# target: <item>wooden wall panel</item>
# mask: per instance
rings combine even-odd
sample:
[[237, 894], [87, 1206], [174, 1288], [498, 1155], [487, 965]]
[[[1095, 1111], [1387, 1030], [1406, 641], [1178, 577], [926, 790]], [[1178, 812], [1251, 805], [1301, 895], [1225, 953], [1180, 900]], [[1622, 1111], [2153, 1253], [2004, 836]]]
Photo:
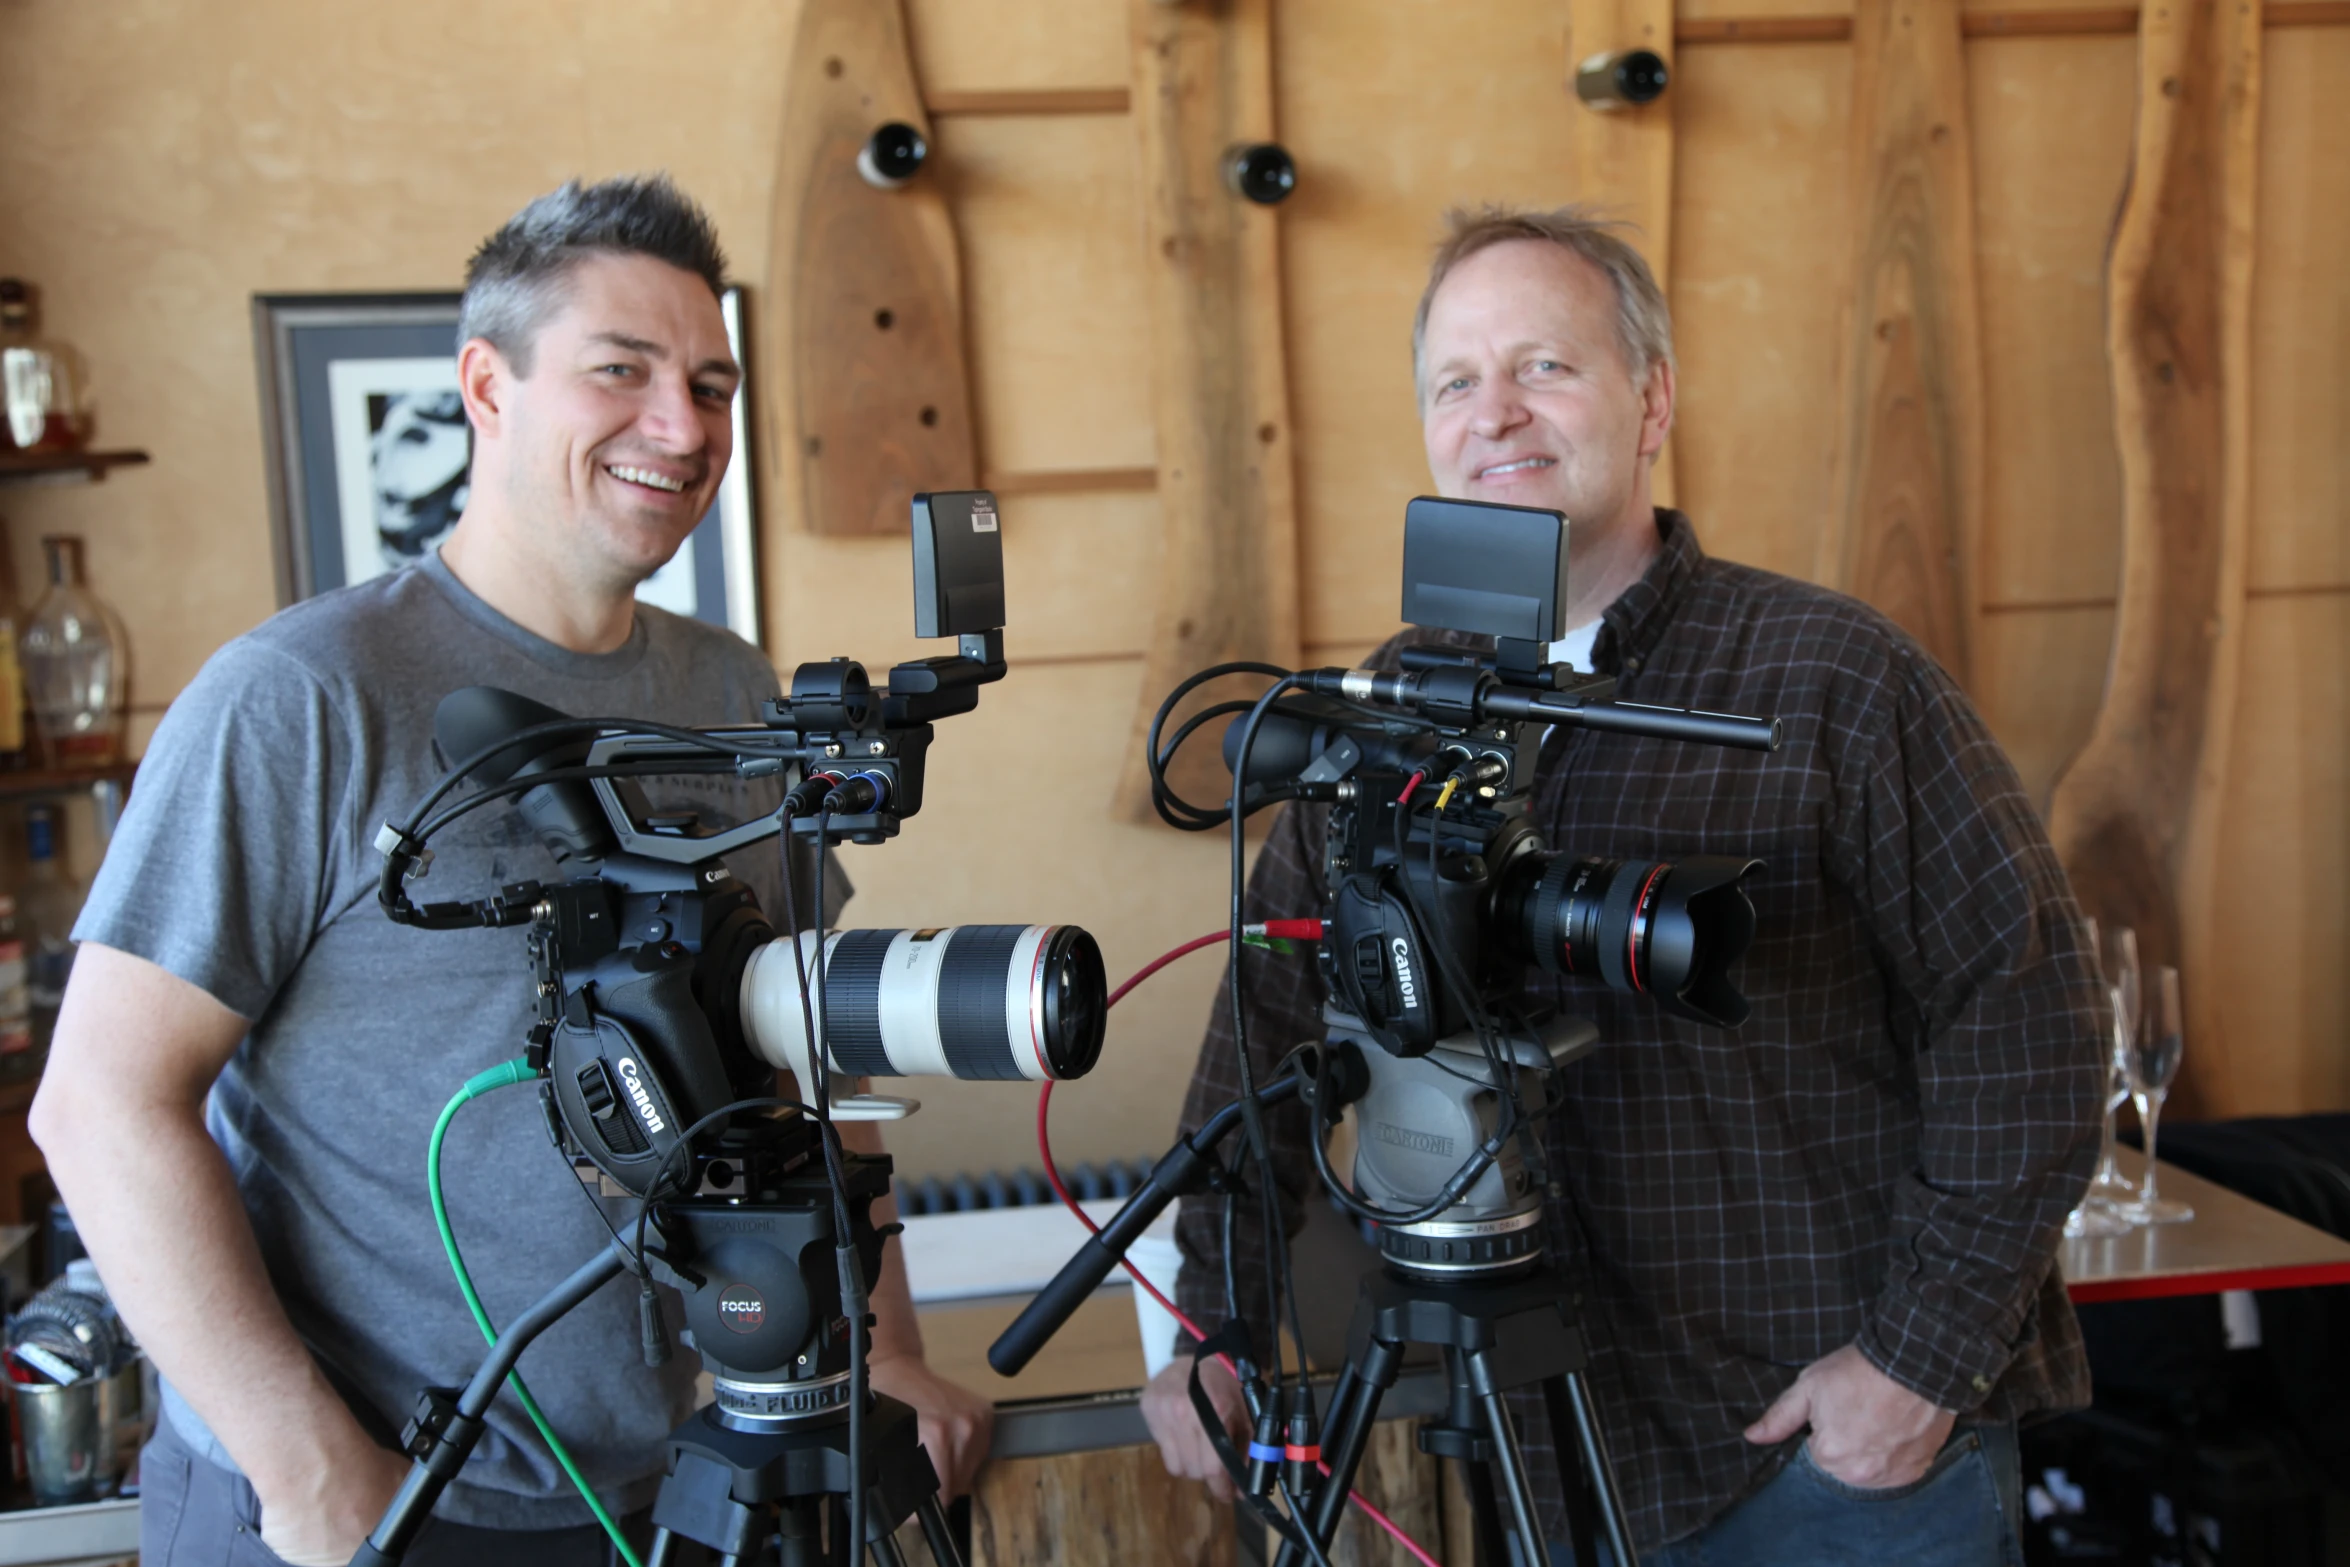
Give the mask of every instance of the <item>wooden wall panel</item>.
[[2213, 882], [2216, 953], [2204, 989], [2219, 1023], [2189, 1036], [2186, 1060], [2206, 1090], [2206, 1112], [2215, 1115], [2293, 1114], [2350, 1108], [2350, 1061], [2341, 1020], [2350, 1012], [2350, 885], [2350, 713], [2350, 596], [2255, 597], [2247, 604], [2240, 691], [2228, 777], [2230, 805], [2219, 827], [2217, 853], [2221, 871]]
[[1809, 576], [1832, 493], [1827, 421], [1836, 399], [1842, 279], [1848, 267], [1846, 212], [1850, 50], [1831, 44], [1691, 47], [1680, 55], [1672, 295], [1681, 365], [1681, 399], [1676, 438], [1682, 501], [1708, 550], [1793, 576]]
[[1851, 120], [1852, 246], [1843, 337], [1836, 488], [1819, 542], [1819, 577], [1879, 608], [1920, 642], [1962, 686], [1970, 685], [1975, 609], [1975, 553], [1981, 532], [1982, 415], [1970, 137], [1956, 0], [1888, 0], [1855, 16]]
[[[1674, 67], [1673, 0], [1570, 0], [1566, 68], [1571, 111], [1569, 153], [1578, 201], [1592, 204], [1636, 226], [1635, 243], [1661, 283], [1670, 277], [1674, 158], [1673, 127], [1677, 95], [1670, 84], [1661, 99], [1646, 105], [1599, 112], [1579, 103], [1571, 86], [1580, 63], [1596, 55], [1640, 48], [1652, 50]], [[1669, 438], [1654, 460], [1650, 479], [1656, 505], [1677, 504], [1674, 448]]]
[[[2190, 1030], [2208, 1045], [2219, 1045], [2217, 997], [2236, 978], [2215, 968], [2214, 884], [2242, 630], [2244, 554], [2249, 502], [2250, 304], [2260, 40], [2257, 3], [2195, 0], [2142, 13], [2139, 112], [2130, 190], [2117, 225], [2109, 276], [2108, 320], [2124, 484], [2122, 581], [2105, 700], [2089, 742], [2053, 790], [2050, 831], [2087, 913], [2136, 928], [2146, 962], [2180, 966]], [[2230, 1099], [2227, 1081], [2264, 1042], [2238, 1041], [2237, 1051], [2207, 1049], [2191, 1057], [2181, 1077], [2182, 1102], [2217, 1110]]]
[[1123, 115], [948, 119], [938, 128], [938, 172], [964, 237], [966, 305], [984, 472], [1151, 467], [1156, 459], [1146, 277], [1139, 240], [1142, 219], [1130, 125]]
[[917, 73], [927, 92], [1125, 86], [1129, 72], [1127, 23], [1122, 6], [1097, 0], [937, 0], [906, 0]]
[[1279, 124], [1300, 166], [1300, 186], [1283, 208], [1285, 297], [1296, 451], [1304, 641], [1319, 662], [1380, 641], [1399, 624], [1402, 514], [1405, 503], [1431, 486], [1420, 436], [1409, 350], [1409, 326], [1446, 207], [1487, 201], [1549, 206], [1574, 198], [1563, 155], [1574, 109], [1564, 85], [1565, 9], [1553, 0], [1506, 0], [1478, 8], [1474, 30], [1464, 29], [1462, 12], [1440, 5], [1363, 5], [1360, 0], [1282, 0], [1275, 13]]
[[2255, 248], [2256, 278], [2252, 307], [2251, 539], [2247, 578], [2253, 589], [2350, 584], [2350, 397], [2344, 390], [2345, 363], [2350, 353], [2350, 166], [2340, 106], [2350, 103], [2350, 26], [2269, 32], [2263, 68], [2260, 144], [2262, 192]]
[[[1975, 171], [1977, 258], [1985, 394], [1984, 531], [1978, 565], [1981, 603], [1993, 612], [2025, 604], [2112, 602], [2119, 566], [2121, 486], [2103, 320], [2105, 253], [2128, 168], [2136, 93], [2136, 43], [2131, 37], [1978, 40], [1967, 45], [1966, 62]], [[2041, 671], [2040, 685], [2052, 693], [2086, 690], [2092, 714], [2102, 680], [2103, 658]], [[1996, 726], [2029, 691], [2011, 690], [1985, 705]], [[2087, 731], [2083, 713], [2070, 743]]]
[[1210, 1500], [1203, 1485], [1170, 1477], [1155, 1446], [1143, 1445], [1052, 1458], [999, 1461], [982, 1471], [973, 1503], [971, 1567], [1019, 1567], [1046, 1562], [1085, 1567], [1227, 1567], [1234, 1561], [1233, 1511]]
[[2057, 775], [2076, 755], [2097, 714], [2102, 697], [2103, 673], [2111, 641], [2114, 614], [2108, 594], [2106, 600], [2072, 608], [2041, 609], [1985, 615], [1979, 623], [1974, 689], [1969, 692], [2016, 769], [2031, 800], [2044, 811]]

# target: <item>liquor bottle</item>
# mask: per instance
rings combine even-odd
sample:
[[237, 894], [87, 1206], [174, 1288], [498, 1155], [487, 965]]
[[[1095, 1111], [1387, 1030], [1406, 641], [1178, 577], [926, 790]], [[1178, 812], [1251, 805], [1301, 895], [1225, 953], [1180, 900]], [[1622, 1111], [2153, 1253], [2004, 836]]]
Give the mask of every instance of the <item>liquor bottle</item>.
[[19, 636], [18, 654], [45, 763], [53, 767], [98, 767], [114, 762], [119, 752], [126, 669], [123, 632], [113, 612], [85, 585], [81, 538], [50, 535], [42, 539], [50, 584]]
[[35, 804], [26, 808], [27, 869], [19, 900], [27, 966], [27, 989], [37, 1037], [45, 1038], [59, 1008], [76, 950], [71, 935], [85, 892], [67, 873], [58, 855], [56, 810], [51, 805]]
[[15, 605], [0, 599], [0, 771], [19, 769], [31, 765], [29, 728], [18, 639], [21, 616]]
[[38, 336], [31, 288], [19, 278], [0, 279], [0, 396], [4, 396], [5, 419], [0, 421], [0, 450], [73, 452], [88, 444], [91, 426], [88, 398], [89, 380], [84, 360], [70, 345]]
[[27, 948], [20, 931], [16, 900], [12, 895], [0, 891], [0, 1073], [4, 1073], [30, 1052], [33, 1045], [29, 1002]]

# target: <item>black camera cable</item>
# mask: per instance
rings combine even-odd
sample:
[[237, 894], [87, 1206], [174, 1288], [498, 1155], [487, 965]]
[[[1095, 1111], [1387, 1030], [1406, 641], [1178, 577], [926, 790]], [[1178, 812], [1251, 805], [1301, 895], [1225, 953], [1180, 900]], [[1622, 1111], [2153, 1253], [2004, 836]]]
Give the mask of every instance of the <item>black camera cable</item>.
[[[779, 837], [782, 900], [798, 986], [818, 1132], [833, 1204], [836, 1232], [835, 1253], [842, 1307], [850, 1332], [847, 1528], [852, 1562], [862, 1557], [865, 1525], [864, 1448], [868, 1371], [868, 1294], [856, 1250], [847, 1197], [845, 1162], [832, 1119], [827, 1035], [817, 1021], [827, 1019], [824, 938], [824, 885], [830, 812], [829, 790], [816, 796], [815, 862], [812, 877], [816, 936], [813, 980], [800, 934], [788, 827]], [[781, 811], [788, 817], [809, 803], [804, 784], [787, 798]]]

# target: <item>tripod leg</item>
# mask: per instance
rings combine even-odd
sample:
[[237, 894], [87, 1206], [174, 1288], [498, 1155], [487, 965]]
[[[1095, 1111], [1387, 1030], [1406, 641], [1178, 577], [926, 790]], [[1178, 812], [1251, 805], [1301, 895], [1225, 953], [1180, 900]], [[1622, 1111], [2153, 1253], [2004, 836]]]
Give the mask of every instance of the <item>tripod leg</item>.
[[1490, 1464], [1480, 1460], [1467, 1460], [1463, 1466], [1465, 1486], [1469, 1496], [1475, 1557], [1478, 1567], [1508, 1567], [1506, 1540], [1494, 1491]]
[[1563, 1491], [1576, 1567], [1594, 1567], [1598, 1560], [1595, 1550], [1596, 1530], [1592, 1497], [1582, 1457], [1582, 1443], [1570, 1413], [1563, 1376], [1544, 1377], [1541, 1388]]
[[1618, 1489], [1595, 1404], [1582, 1372], [1564, 1375], [1565, 1391], [1585, 1465], [1599, 1504], [1600, 1521], [1618, 1567], [1637, 1567], [1628, 1518]]
[[656, 1530], [646, 1558], [646, 1567], [667, 1567], [673, 1538], [670, 1531], [664, 1528]]
[[1484, 1415], [1501, 1489], [1512, 1514], [1520, 1554], [1515, 1560], [1527, 1567], [1546, 1567], [1548, 1552], [1523, 1455], [1503, 1394], [1494, 1381], [1486, 1352], [1479, 1350], [1466, 1356], [1471, 1382]]
[[907, 1567], [905, 1556], [892, 1533], [884, 1533], [871, 1540], [868, 1545], [868, 1550], [875, 1567]]
[[964, 1567], [963, 1559], [955, 1541], [946, 1513], [934, 1492], [919, 1504], [917, 1514], [936, 1567]]
[[[1327, 1470], [1304, 1523], [1317, 1543], [1326, 1550], [1335, 1535], [1385, 1392], [1394, 1384], [1402, 1358], [1402, 1345], [1374, 1339], [1367, 1345], [1359, 1365], [1350, 1365], [1335, 1390], [1322, 1448]], [[1276, 1567], [1295, 1567], [1303, 1552], [1286, 1542], [1276, 1558]]]

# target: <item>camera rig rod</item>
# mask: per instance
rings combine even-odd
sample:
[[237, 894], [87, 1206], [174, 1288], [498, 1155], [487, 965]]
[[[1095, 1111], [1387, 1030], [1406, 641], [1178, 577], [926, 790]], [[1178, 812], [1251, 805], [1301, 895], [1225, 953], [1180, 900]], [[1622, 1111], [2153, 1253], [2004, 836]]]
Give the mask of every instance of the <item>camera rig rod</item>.
[[443, 1388], [425, 1390], [403, 1439], [415, 1464], [376, 1529], [352, 1557], [351, 1567], [383, 1567], [401, 1561], [447, 1484], [456, 1477], [486, 1427], [482, 1417], [529, 1343], [629, 1266], [617, 1240], [550, 1291], [507, 1328], [462, 1391]]
[[[1176, 1142], [1154, 1167], [1149, 1177], [1109, 1222], [1091, 1237], [989, 1348], [988, 1362], [999, 1375], [1016, 1376], [1114, 1269], [1127, 1249], [1176, 1198], [1208, 1189], [1219, 1170], [1213, 1151], [1241, 1120], [1242, 1102], [1236, 1101], [1223, 1107], [1196, 1131]], [[1274, 1106], [1297, 1095], [1308, 1083], [1295, 1070], [1262, 1087], [1254, 1097], [1260, 1106]]]
[[[1779, 748], [1782, 736], [1780, 721], [1580, 696], [1574, 688], [1548, 692], [1521, 688], [1469, 663], [1442, 663], [1398, 673], [1328, 667], [1301, 674], [1298, 684], [1312, 694], [1404, 708], [1465, 727], [1494, 719], [1551, 724], [1769, 752]], [[1592, 683], [1596, 690], [1612, 691], [1613, 681]]]

